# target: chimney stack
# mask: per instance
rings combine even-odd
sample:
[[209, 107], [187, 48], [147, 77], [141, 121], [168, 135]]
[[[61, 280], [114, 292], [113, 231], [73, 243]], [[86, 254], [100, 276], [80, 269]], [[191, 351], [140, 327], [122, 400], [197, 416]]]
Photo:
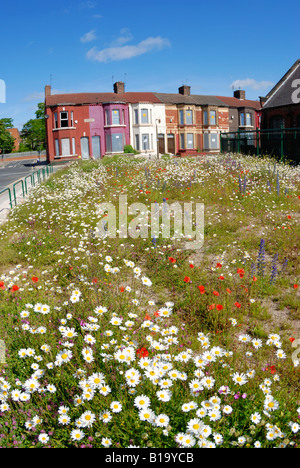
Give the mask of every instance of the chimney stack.
[[182, 85], [178, 90], [179, 94], [181, 94], [185, 96], [190, 96], [190, 91], [191, 87], [186, 85]]
[[50, 85], [46, 85], [45, 88], [45, 97], [50, 96], [51, 96], [51, 87]]
[[116, 84], [115, 82], [113, 86], [114, 92], [114, 93], [119, 94], [121, 94], [125, 92], [125, 83], [123, 82], [116, 82]]
[[241, 100], [245, 100], [245, 91], [243, 90], [234, 90], [234, 97]]

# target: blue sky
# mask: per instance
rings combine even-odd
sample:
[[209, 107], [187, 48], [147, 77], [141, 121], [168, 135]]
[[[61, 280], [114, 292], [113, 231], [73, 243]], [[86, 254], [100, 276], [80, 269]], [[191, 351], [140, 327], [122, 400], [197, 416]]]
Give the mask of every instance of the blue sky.
[[0, 78], [6, 83], [6, 102], [2, 104], [0, 90], [0, 117], [10, 117], [14, 119], [14, 125], [20, 129], [27, 120], [34, 117], [38, 102], [43, 101], [45, 85], [51, 82], [53, 93], [78, 92], [110, 92], [114, 81], [126, 81], [126, 91], [147, 91], [176, 93], [182, 84], [190, 85], [192, 94], [232, 95], [232, 85], [246, 90], [246, 98], [255, 99], [266, 94], [300, 56], [300, 8], [299, 1], [255, 0], [248, 2], [215, 0], [207, 2], [188, 0], [116, 1], [90, 0], [22, 1], [2, 2], [0, 9], [1, 26], [0, 61]]

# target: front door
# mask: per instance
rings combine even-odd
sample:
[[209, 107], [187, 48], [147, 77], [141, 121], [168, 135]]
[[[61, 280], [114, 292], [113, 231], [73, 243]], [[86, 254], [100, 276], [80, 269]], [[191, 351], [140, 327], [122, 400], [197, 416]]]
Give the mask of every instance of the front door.
[[175, 141], [174, 134], [168, 134], [167, 137], [168, 149], [168, 153], [173, 154], [175, 154]]
[[90, 158], [89, 149], [89, 138], [87, 137], [82, 137], [81, 140], [81, 153], [82, 159], [84, 159], [85, 160]]
[[161, 154], [165, 154], [165, 143], [164, 134], [158, 134], [158, 145], [159, 153]]
[[92, 136], [92, 146], [93, 158], [95, 159], [99, 159], [101, 158], [100, 141], [100, 136]]

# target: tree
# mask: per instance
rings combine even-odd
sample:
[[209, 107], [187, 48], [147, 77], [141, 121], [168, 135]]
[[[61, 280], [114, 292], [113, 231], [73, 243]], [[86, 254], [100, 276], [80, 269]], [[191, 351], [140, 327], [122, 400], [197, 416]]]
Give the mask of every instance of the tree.
[[15, 140], [8, 130], [7, 129], [7, 128], [11, 128], [13, 126], [12, 121], [13, 123], [12, 119], [8, 118], [2, 118], [4, 119], [0, 119], [0, 146], [1, 154], [9, 153], [13, 150], [14, 146]]
[[38, 109], [35, 113], [37, 118], [31, 119], [24, 124], [21, 134], [22, 139], [25, 149], [31, 151], [40, 151], [46, 149], [46, 135], [45, 114], [45, 110], [44, 103], [38, 103]]

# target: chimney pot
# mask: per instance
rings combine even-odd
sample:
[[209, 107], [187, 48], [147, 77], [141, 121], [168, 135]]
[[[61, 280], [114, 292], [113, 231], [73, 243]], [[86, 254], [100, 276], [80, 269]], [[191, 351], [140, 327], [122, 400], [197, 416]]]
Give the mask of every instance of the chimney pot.
[[51, 87], [50, 85], [46, 85], [45, 88], [45, 97], [50, 96], [51, 96]]
[[245, 100], [245, 91], [243, 90], [234, 90], [234, 97], [238, 99]]
[[190, 95], [190, 91], [191, 87], [186, 85], [182, 85], [178, 90], [179, 94], [181, 94], [185, 96], [189, 96]]
[[123, 82], [116, 82], [113, 87], [114, 89], [114, 93], [119, 94], [121, 94], [125, 92], [125, 83]]

